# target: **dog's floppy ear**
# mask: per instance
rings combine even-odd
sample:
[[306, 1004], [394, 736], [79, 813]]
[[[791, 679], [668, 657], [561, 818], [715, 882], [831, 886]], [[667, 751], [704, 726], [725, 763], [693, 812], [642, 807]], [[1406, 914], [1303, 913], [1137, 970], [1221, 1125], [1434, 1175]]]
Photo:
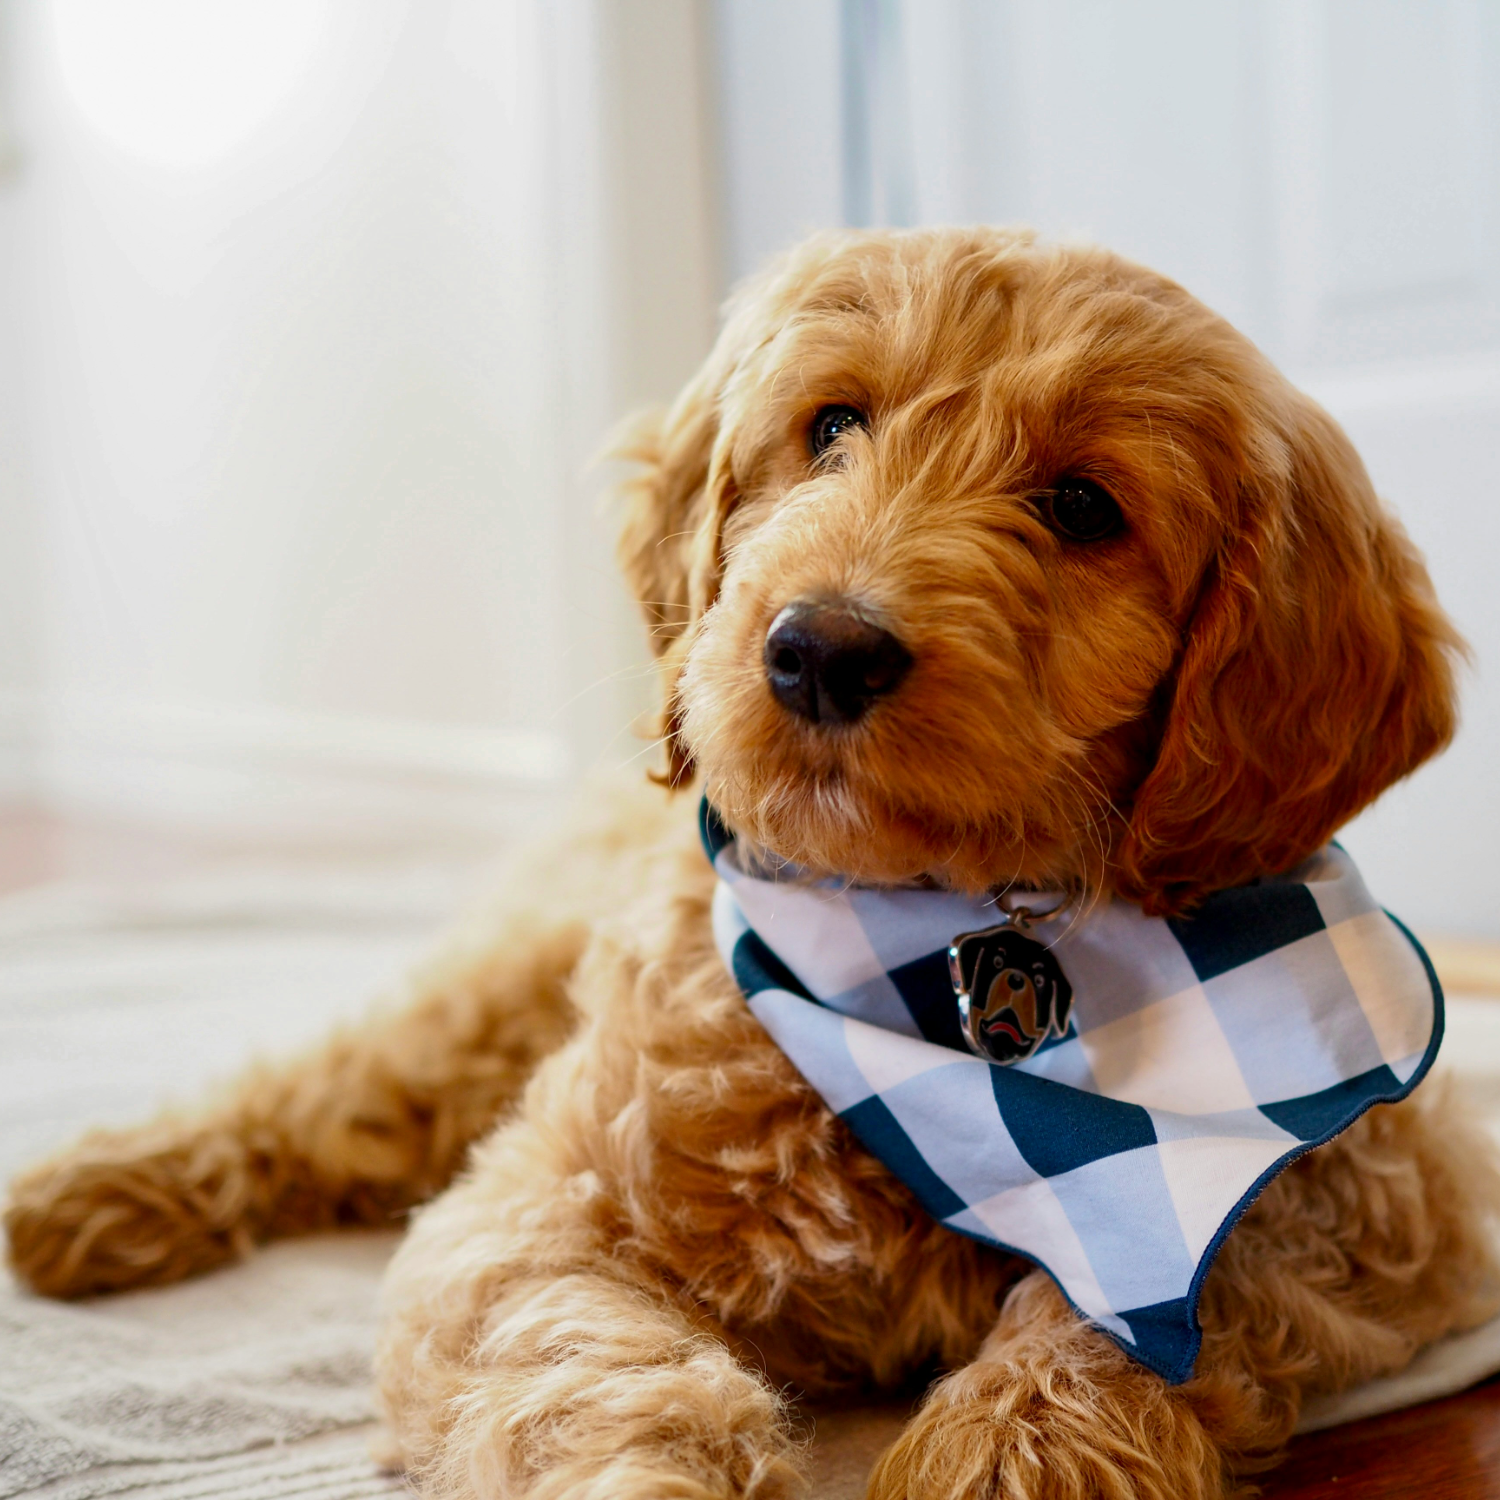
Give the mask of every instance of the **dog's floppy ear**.
[[711, 359], [666, 412], [648, 412], [634, 419], [620, 434], [613, 454], [640, 467], [621, 487], [623, 509], [616, 551], [627, 582], [644, 615], [654, 656], [660, 665], [664, 696], [663, 735], [668, 759], [667, 784], [677, 788], [691, 779], [694, 767], [678, 730], [674, 696], [681, 655], [691, 623], [712, 600], [717, 565], [715, 521], [725, 507], [726, 476], [711, 480], [719, 422], [716, 394], [721, 374]]
[[617, 553], [625, 578], [645, 617], [653, 655], [661, 658], [684, 632], [691, 618], [690, 582], [693, 541], [706, 516], [708, 469], [718, 422], [706, 370], [690, 383], [669, 411], [650, 411], [633, 418], [618, 436], [612, 455], [640, 466], [621, 486], [622, 508]]
[[1326, 841], [1340, 825], [1448, 742], [1456, 723], [1453, 659], [1464, 648], [1436, 603], [1421, 558], [1375, 496], [1361, 462], [1338, 425], [1310, 401], [1289, 392], [1283, 414], [1230, 505], [1237, 513], [1204, 581], [1170, 689], [1157, 761], [1137, 791], [1118, 861], [1121, 893], [1154, 913], [1182, 910], [1209, 892], [1289, 869]]

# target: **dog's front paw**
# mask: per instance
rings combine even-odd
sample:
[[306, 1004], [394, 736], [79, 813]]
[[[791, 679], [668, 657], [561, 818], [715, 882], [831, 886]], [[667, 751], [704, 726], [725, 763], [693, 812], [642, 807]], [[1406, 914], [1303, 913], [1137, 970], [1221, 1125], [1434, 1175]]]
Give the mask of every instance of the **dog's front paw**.
[[1029, 1363], [977, 1363], [939, 1383], [903, 1435], [879, 1462], [869, 1482], [869, 1500], [1095, 1500], [1218, 1500], [1224, 1493], [1221, 1455], [1187, 1405], [1149, 1374], [1126, 1369], [1120, 1382], [1097, 1383], [1095, 1370], [1071, 1372], [1063, 1362], [1038, 1368]]
[[243, 1255], [251, 1243], [260, 1214], [256, 1178], [243, 1143], [227, 1130], [193, 1129], [165, 1120], [136, 1131], [92, 1134], [66, 1153], [39, 1164], [12, 1182], [4, 1219], [10, 1263], [20, 1279], [46, 1296], [74, 1297], [178, 1280]]
[[1225, 1458], [1181, 1388], [1174, 1388], [1132, 1360], [1107, 1336], [1079, 1319], [1044, 1273], [1034, 1272], [1012, 1288], [997, 1324], [974, 1363], [940, 1381], [901, 1438], [882, 1458], [870, 1479], [869, 1500], [1184, 1500], [1219, 1500], [1225, 1493]]

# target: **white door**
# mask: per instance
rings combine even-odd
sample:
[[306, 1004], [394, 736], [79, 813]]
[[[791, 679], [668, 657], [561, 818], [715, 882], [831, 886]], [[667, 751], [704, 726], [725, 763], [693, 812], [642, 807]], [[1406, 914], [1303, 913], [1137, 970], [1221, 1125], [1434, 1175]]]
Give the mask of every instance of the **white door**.
[[1462, 733], [1448, 754], [1387, 796], [1344, 835], [1378, 895], [1409, 920], [1434, 930], [1500, 935], [1500, 513], [1494, 494], [1500, 463], [1500, 10], [1497, 0], [810, 0], [720, 0], [717, 11], [729, 265], [736, 274], [805, 228], [827, 223], [1029, 222], [1046, 233], [1087, 235], [1176, 277], [1247, 332], [1345, 424], [1376, 480], [1427, 554], [1440, 596], [1474, 647]]

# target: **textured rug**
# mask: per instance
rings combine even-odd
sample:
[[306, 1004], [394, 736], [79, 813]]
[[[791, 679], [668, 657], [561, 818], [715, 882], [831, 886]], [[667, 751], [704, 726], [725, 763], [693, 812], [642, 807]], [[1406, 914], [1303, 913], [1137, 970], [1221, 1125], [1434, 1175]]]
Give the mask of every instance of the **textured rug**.
[[[131, 891], [45, 889], [0, 900], [0, 1174], [91, 1124], [131, 1119], [170, 1099], [186, 1099], [251, 1056], [292, 1049], [360, 1009], [424, 949], [432, 930], [474, 886], [474, 869], [424, 868], [245, 870]], [[182, 1286], [69, 1305], [45, 1302], [0, 1283], [0, 1498], [37, 1495], [73, 1500], [130, 1494], [142, 1500], [271, 1500], [298, 1495], [340, 1500], [402, 1491], [400, 1479], [380, 1472], [367, 1453], [372, 1414], [368, 1386], [375, 1290], [396, 1235], [358, 1232], [277, 1244], [239, 1266]], [[1309, 1408], [1304, 1431], [1368, 1416], [1458, 1391], [1500, 1369], [1499, 1321], [1427, 1351], [1404, 1373]], [[808, 1412], [817, 1500], [859, 1496], [874, 1456], [895, 1437], [909, 1410], [899, 1404]], [[1452, 999], [1444, 1056], [1491, 1107], [1500, 1106], [1500, 997]]]

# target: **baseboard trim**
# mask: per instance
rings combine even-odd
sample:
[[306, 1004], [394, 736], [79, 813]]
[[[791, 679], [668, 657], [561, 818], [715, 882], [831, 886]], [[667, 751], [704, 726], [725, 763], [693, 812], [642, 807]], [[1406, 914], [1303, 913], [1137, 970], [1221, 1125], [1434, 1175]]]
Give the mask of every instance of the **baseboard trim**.
[[11, 760], [15, 787], [60, 810], [185, 827], [227, 835], [312, 845], [467, 840], [486, 843], [529, 825], [553, 806], [572, 778], [568, 746], [561, 733], [308, 713], [257, 706], [162, 702], [77, 694], [13, 702], [0, 721], [0, 777]]

